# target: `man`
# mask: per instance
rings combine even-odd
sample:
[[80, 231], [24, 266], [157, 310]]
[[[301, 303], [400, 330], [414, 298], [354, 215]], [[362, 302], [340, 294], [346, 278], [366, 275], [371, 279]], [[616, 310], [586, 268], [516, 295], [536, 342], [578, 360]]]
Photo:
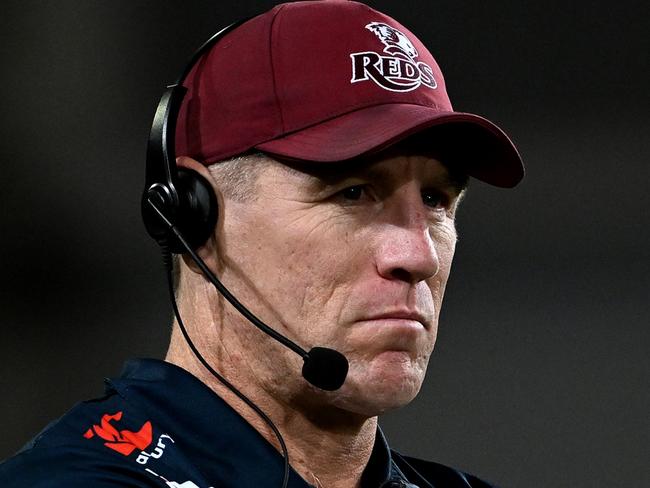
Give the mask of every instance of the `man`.
[[[3, 486], [144, 486], [220, 487], [224, 486], [421, 487], [490, 487], [473, 476], [437, 464], [410, 458], [390, 450], [377, 425], [377, 416], [409, 403], [419, 391], [435, 341], [440, 310], [456, 244], [454, 218], [469, 176], [503, 187], [513, 187], [524, 175], [516, 148], [499, 128], [476, 115], [453, 113], [441, 72], [430, 53], [410, 31], [394, 20], [357, 2], [326, 0], [281, 5], [236, 27], [208, 50], [190, 70], [176, 132], [177, 165], [200, 174], [218, 202], [218, 220], [206, 239], [196, 246], [196, 259], [188, 253], [176, 260], [178, 312], [166, 361], [142, 360], [128, 362], [122, 377], [108, 381], [106, 397], [77, 405], [0, 468]], [[342, 353], [350, 367], [340, 387], [318, 387], [302, 378], [300, 357], [253, 326], [212, 285], [201, 263], [261, 320], [302, 347], [322, 346]], [[287, 481], [282, 476], [287, 459], [291, 462]]]

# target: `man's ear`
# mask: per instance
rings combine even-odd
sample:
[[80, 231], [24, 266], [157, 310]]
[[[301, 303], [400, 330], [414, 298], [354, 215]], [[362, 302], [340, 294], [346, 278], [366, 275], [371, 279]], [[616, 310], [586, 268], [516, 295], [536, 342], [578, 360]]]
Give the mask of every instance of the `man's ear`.
[[190, 157], [186, 156], [182, 156], [176, 158], [177, 167], [181, 167], [193, 170], [200, 174], [202, 176], [210, 183], [214, 190], [216, 190], [216, 183], [209, 170], [206, 166], [194, 159]]
[[[176, 158], [177, 166], [189, 169], [197, 172], [207, 180], [215, 194], [219, 209], [222, 204], [222, 197], [217, 188], [215, 181], [207, 167], [194, 159], [186, 156]], [[215, 271], [217, 269], [216, 254], [217, 249], [215, 236], [216, 228], [215, 228], [205, 243], [195, 250], [199, 256], [211, 270]], [[194, 272], [202, 275], [202, 272], [188, 253], [182, 255], [183, 262]], [[217, 214], [217, 226], [220, 217]]]

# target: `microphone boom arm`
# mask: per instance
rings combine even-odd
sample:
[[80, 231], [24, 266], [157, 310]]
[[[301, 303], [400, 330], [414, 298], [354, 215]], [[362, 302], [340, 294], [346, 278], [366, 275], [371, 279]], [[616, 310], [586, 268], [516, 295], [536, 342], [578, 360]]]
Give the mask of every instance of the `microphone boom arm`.
[[190, 246], [176, 227], [158, 208], [149, 196], [147, 200], [149, 204], [178, 239], [190, 255], [192, 259], [212, 283], [222, 296], [232, 304], [241, 314], [262, 331], [287, 347], [299, 355], [306, 361], [309, 357], [308, 352], [287, 338], [275, 331], [259, 319], [251, 312], [235, 297], [234, 297]]

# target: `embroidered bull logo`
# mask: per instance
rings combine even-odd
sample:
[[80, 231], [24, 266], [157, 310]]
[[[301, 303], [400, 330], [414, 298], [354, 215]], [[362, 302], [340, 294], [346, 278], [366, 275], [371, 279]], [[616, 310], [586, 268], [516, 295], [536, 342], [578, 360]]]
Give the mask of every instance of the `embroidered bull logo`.
[[352, 61], [352, 76], [351, 83], [355, 83], [370, 80], [386, 90], [397, 92], [406, 92], [414, 90], [423, 85], [432, 89], [437, 89], [437, 83], [434, 77], [432, 68], [428, 64], [417, 60], [419, 53], [413, 44], [404, 33], [386, 23], [372, 22], [365, 26], [370, 32], [374, 33], [385, 46], [383, 52], [388, 55], [382, 55], [373, 51], [358, 52], [350, 54]]

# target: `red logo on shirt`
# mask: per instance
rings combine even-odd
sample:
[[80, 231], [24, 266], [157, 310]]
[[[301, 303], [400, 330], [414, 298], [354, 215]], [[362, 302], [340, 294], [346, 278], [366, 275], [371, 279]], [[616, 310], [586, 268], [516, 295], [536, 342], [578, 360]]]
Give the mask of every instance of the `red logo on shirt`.
[[145, 422], [138, 432], [134, 432], [127, 430], [122, 430], [118, 431], [110, 422], [114, 420], [119, 422], [122, 417], [122, 410], [112, 415], [106, 414], [102, 416], [100, 425], [94, 425], [84, 433], [84, 437], [89, 439], [97, 435], [106, 441], [103, 445], [126, 456], [130, 455], [135, 449], [143, 450], [151, 444], [152, 440], [152, 426], [150, 421]]

